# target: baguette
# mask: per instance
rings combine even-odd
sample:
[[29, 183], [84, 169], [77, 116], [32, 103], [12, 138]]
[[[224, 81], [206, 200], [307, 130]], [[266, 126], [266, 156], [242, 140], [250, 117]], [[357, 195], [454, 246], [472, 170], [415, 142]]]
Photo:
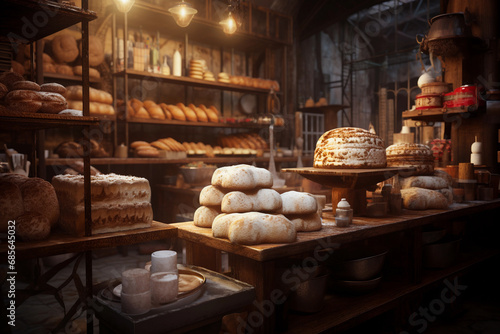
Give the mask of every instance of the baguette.
[[244, 245], [252, 245], [270, 243], [290, 243], [296, 240], [297, 234], [295, 226], [284, 215], [274, 215], [257, 212], [249, 212], [245, 213], [223, 214], [217, 216], [212, 223], [212, 232], [214, 237], [221, 238], [228, 238], [232, 243]]

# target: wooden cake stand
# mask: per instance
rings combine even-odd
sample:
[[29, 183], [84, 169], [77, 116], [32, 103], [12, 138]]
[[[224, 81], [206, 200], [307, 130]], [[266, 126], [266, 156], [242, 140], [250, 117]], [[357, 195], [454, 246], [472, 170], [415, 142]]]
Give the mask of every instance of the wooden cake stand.
[[353, 213], [357, 215], [362, 215], [366, 213], [367, 202], [366, 201], [366, 190], [373, 191], [378, 183], [388, 179], [398, 174], [403, 171], [409, 171], [408, 167], [391, 167], [372, 169], [326, 169], [310, 167], [304, 168], [285, 168], [280, 171], [285, 172], [295, 172], [312, 181], [332, 188], [332, 205], [334, 209], [336, 205], [343, 197], [347, 200], [353, 209]]

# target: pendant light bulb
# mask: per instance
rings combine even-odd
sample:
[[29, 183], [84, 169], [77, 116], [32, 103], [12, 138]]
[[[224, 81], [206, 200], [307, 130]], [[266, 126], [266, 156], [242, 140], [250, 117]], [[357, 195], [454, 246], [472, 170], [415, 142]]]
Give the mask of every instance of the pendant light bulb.
[[192, 19], [194, 16], [198, 11], [192, 7], [189, 3], [184, 2], [184, 0], [183, 1], [178, 3], [173, 7], [169, 8], [168, 10], [172, 15], [176, 23], [181, 27], [187, 27], [190, 23]]
[[236, 21], [232, 15], [231, 11], [230, 13], [229, 11], [228, 17], [220, 22], [220, 23], [223, 27], [223, 31], [227, 34], [231, 34], [235, 33], [237, 29], [237, 25]]
[[125, 13], [129, 12], [131, 8], [135, 2], [135, 0], [114, 0], [118, 10], [121, 12]]

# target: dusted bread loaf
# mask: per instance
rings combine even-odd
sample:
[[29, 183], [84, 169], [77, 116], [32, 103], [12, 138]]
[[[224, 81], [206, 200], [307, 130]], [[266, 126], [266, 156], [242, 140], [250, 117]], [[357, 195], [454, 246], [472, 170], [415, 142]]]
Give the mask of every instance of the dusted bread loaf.
[[193, 222], [195, 226], [204, 227], [210, 228], [215, 218], [221, 213], [219, 209], [205, 206], [201, 206], [196, 209], [194, 216]]
[[259, 188], [270, 188], [273, 184], [272, 174], [266, 169], [243, 164], [241, 165], [237, 165], [218, 168], [213, 174], [212, 179], [212, 185], [231, 190], [247, 190]]
[[233, 191], [228, 193], [223, 197], [221, 205], [221, 211], [225, 213], [238, 213], [254, 211], [267, 212], [278, 212], [282, 206], [282, 200], [280, 194], [275, 190], [265, 188], [267, 189], [259, 189], [258, 191], [250, 193], [245, 193], [238, 191]]
[[401, 193], [403, 200], [403, 204], [404, 208], [412, 210], [440, 209], [446, 209], [448, 206], [448, 201], [446, 197], [441, 193], [437, 191], [423, 188], [411, 187], [413, 188], [402, 189]]
[[317, 202], [315, 197], [308, 193], [305, 192], [289, 191], [281, 194], [282, 202], [282, 209], [281, 213], [285, 215], [292, 214], [306, 214], [315, 213], [317, 210]]
[[343, 128], [337, 128], [324, 133], [318, 140], [314, 154], [314, 167], [319, 168], [382, 168], [386, 166], [386, 154], [383, 141], [380, 137], [361, 128], [345, 127]]
[[321, 218], [317, 212], [309, 214], [289, 215], [285, 216], [293, 223], [295, 227], [297, 232], [305, 232], [321, 230], [322, 227]]
[[[102, 233], [140, 228], [151, 226], [153, 215], [150, 202], [151, 192], [148, 180], [138, 177], [113, 174], [99, 174], [91, 177], [92, 225], [92, 233]], [[63, 229], [69, 233], [80, 236], [84, 235], [84, 198], [83, 175], [57, 175], [51, 180], [60, 203], [61, 215], [59, 223]]]
[[212, 225], [213, 236], [219, 238], [227, 238], [233, 243], [245, 245], [251, 245], [269, 243], [290, 243], [296, 241], [296, 228], [292, 222], [282, 215], [275, 215], [256, 212], [249, 212], [245, 213], [223, 214], [217, 216]]
[[386, 148], [387, 166], [390, 167], [407, 167], [416, 168], [412, 175], [432, 175], [434, 168], [434, 159], [432, 151], [428, 146], [422, 144], [398, 143], [390, 146]]
[[199, 200], [200, 204], [204, 206], [220, 206], [223, 198], [226, 193], [226, 192], [221, 189], [211, 185], [207, 186], [206, 186], [201, 190]]
[[414, 187], [416, 187], [434, 190], [448, 188], [449, 184], [444, 178], [436, 176], [411, 176], [413, 177], [403, 178], [400, 182], [403, 189]]

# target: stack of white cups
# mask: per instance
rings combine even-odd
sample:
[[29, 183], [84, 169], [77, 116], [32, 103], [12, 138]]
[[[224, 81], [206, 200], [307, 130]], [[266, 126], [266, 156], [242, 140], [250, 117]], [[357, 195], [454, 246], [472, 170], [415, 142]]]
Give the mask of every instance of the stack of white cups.
[[122, 283], [121, 300], [122, 312], [128, 314], [142, 314], [148, 312], [151, 308], [150, 272], [145, 269], [136, 268], [127, 270], [122, 273]]

